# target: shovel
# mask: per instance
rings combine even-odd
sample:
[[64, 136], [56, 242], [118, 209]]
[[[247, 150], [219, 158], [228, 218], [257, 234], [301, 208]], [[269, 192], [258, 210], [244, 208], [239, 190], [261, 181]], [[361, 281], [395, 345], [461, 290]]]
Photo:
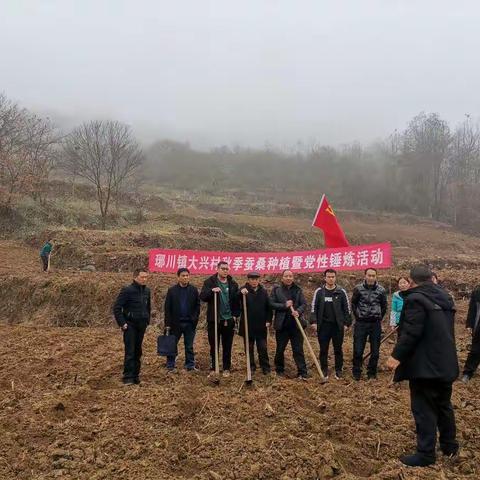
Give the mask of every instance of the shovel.
[[299, 318], [293, 315], [294, 309], [292, 306], [290, 307], [292, 314], [292, 316], [294, 316], [298, 328], [302, 334], [303, 337], [311, 356], [316, 366], [318, 372], [321, 379], [321, 383], [326, 383], [327, 381], [322, 371], [317, 358], [310, 343], [306, 334], [301, 324]]
[[215, 357], [214, 355], [215, 361], [215, 375], [212, 380], [213, 383], [217, 385], [220, 383], [219, 360], [219, 356], [218, 333], [218, 293], [214, 291], [214, 324], [215, 344], [214, 342], [215, 348]]
[[245, 338], [244, 336], [245, 344], [246, 359], [247, 367], [247, 374], [245, 382], [248, 386], [252, 384], [252, 379], [250, 359], [249, 338], [248, 319], [247, 306], [246, 295], [243, 295], [243, 306], [244, 320]]

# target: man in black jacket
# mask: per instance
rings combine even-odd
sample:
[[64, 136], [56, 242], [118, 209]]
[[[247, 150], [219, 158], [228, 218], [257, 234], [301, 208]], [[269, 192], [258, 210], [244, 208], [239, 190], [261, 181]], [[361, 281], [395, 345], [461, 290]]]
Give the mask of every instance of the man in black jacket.
[[387, 362], [387, 367], [395, 370], [394, 381], [409, 380], [412, 413], [415, 419], [417, 436], [417, 450], [416, 454], [400, 457], [403, 464], [410, 466], [425, 466], [435, 463], [435, 451], [437, 427], [439, 431], [441, 449], [446, 456], [454, 456], [459, 448], [456, 438], [456, 428], [453, 408], [451, 403], [452, 385], [459, 372], [454, 333], [455, 306], [451, 296], [431, 281], [431, 271], [425, 265], [416, 265], [411, 269], [410, 276], [411, 281], [410, 289], [400, 293], [404, 300], [404, 306], [400, 318], [397, 343]]
[[472, 343], [463, 371], [462, 381], [466, 383], [470, 380], [480, 363], [480, 286], [473, 290], [471, 295], [467, 317], [466, 326], [472, 336]]
[[335, 378], [338, 379], [342, 377], [343, 363], [343, 351], [344, 331], [348, 329], [352, 323], [350, 309], [347, 295], [345, 290], [336, 284], [336, 271], [333, 269], [327, 269], [324, 273], [325, 281], [325, 285], [317, 289], [314, 294], [311, 311], [311, 322], [317, 332], [320, 350], [320, 363], [324, 376], [328, 379], [328, 353], [330, 341], [332, 341], [334, 350], [335, 360]]
[[275, 313], [274, 328], [276, 332], [276, 345], [275, 364], [277, 376], [284, 376], [284, 353], [289, 341], [291, 345], [293, 357], [297, 367], [298, 377], [303, 380], [307, 380], [307, 368], [304, 355], [303, 346], [303, 335], [299, 330], [295, 318], [301, 319], [304, 328], [308, 325], [303, 318], [303, 315], [307, 306], [302, 289], [294, 282], [294, 276], [292, 271], [287, 270], [283, 272], [281, 284], [277, 286], [272, 290], [271, 297], [271, 303]]
[[141, 364], [142, 346], [144, 336], [147, 326], [150, 322], [151, 308], [151, 297], [150, 290], [146, 285], [148, 275], [146, 271], [142, 269], [136, 269], [133, 274], [133, 281], [130, 285], [123, 287], [116, 300], [113, 307], [113, 312], [117, 323], [122, 330], [125, 348], [123, 383], [127, 385], [138, 384], [140, 383], [139, 377]]
[[355, 320], [353, 342], [353, 365], [352, 372], [354, 380], [360, 380], [362, 371], [363, 357], [367, 339], [369, 340], [371, 353], [367, 369], [367, 375], [369, 379], [375, 379], [377, 375], [377, 370], [380, 351], [380, 347], [382, 328], [381, 323], [387, 311], [387, 297], [385, 289], [377, 283], [377, 271], [373, 268], [367, 268], [365, 271], [365, 277], [364, 282], [355, 287], [352, 296], [351, 305]]
[[[205, 280], [200, 294], [200, 299], [207, 303], [207, 322], [208, 338], [210, 346], [211, 364], [211, 371], [215, 371], [215, 320], [218, 324], [218, 343], [221, 339], [222, 347], [223, 375], [230, 376], [231, 362], [231, 356], [235, 324], [235, 320], [240, 314], [238, 290], [238, 285], [229, 274], [229, 266], [227, 262], [222, 261], [217, 264], [217, 274], [210, 277]], [[217, 302], [218, 311], [216, 320], [214, 312], [214, 295], [218, 295]]]
[[[189, 283], [190, 273], [187, 268], [181, 268], [177, 271], [178, 283], [168, 289], [165, 301], [165, 327], [170, 329], [170, 333], [175, 336], [178, 344], [182, 334], [184, 338], [185, 358], [185, 368], [189, 371], [196, 371], [193, 345], [200, 312], [200, 303], [198, 289]], [[175, 371], [175, 356], [167, 356], [167, 370], [172, 372]]]
[[272, 317], [272, 309], [268, 293], [264, 287], [260, 284], [260, 274], [256, 272], [250, 272], [247, 276], [247, 283], [240, 289], [242, 315], [241, 316], [239, 334], [245, 338], [245, 321], [243, 307], [243, 296], [246, 296], [246, 302], [248, 318], [248, 326], [250, 363], [252, 372], [256, 371], [256, 366], [254, 356], [254, 346], [256, 342], [260, 366], [264, 375], [270, 374], [270, 366], [267, 348], [267, 329], [270, 325]]

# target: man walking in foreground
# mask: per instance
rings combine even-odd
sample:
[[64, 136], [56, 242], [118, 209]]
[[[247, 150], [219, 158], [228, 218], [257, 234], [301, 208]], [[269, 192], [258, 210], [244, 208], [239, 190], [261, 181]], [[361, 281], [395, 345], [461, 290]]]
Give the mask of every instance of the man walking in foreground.
[[145, 285], [149, 274], [143, 269], [136, 269], [133, 274], [133, 281], [130, 285], [123, 287], [117, 298], [113, 308], [113, 312], [116, 320], [123, 333], [123, 337], [125, 349], [123, 380], [124, 385], [140, 384], [139, 376], [141, 367], [142, 345], [145, 332], [147, 327], [150, 322], [151, 310], [151, 298], [150, 289]]
[[[168, 289], [165, 301], [165, 327], [170, 328], [170, 333], [176, 337], [177, 345], [183, 334], [184, 338], [185, 358], [185, 368], [189, 371], [195, 371], [194, 344], [194, 340], [200, 312], [200, 303], [198, 289], [189, 283], [190, 273], [187, 268], [181, 268], [177, 271], [178, 283]], [[176, 356], [167, 356], [167, 369], [171, 372], [175, 371]]]
[[[222, 261], [217, 264], [217, 273], [206, 279], [203, 285], [200, 295], [200, 299], [207, 303], [207, 320], [208, 340], [210, 345], [211, 365], [211, 376], [214, 372], [215, 368], [215, 322], [218, 322], [218, 343], [221, 339], [222, 346], [223, 376], [226, 377], [230, 376], [231, 362], [231, 357], [234, 334], [235, 320], [240, 314], [238, 283], [229, 275], [229, 266], [227, 262]], [[217, 318], [215, 318], [214, 305], [214, 296], [218, 294], [218, 305]]]
[[353, 365], [352, 372], [354, 380], [360, 380], [362, 371], [363, 357], [366, 343], [368, 338], [370, 345], [371, 353], [367, 369], [367, 373], [368, 379], [375, 379], [377, 375], [377, 370], [379, 357], [382, 328], [382, 321], [387, 311], [387, 297], [385, 289], [377, 283], [377, 271], [373, 268], [367, 268], [365, 271], [365, 277], [364, 282], [356, 286], [353, 292], [351, 303], [352, 309], [355, 319], [353, 342]]
[[431, 271], [425, 265], [415, 265], [410, 272], [410, 289], [400, 293], [405, 301], [400, 320], [397, 343], [387, 362], [387, 367], [395, 370], [394, 381], [409, 380], [412, 413], [416, 423], [417, 443], [417, 450], [415, 454], [402, 456], [400, 460], [404, 465], [419, 467], [431, 465], [436, 461], [435, 447], [438, 428], [441, 449], [444, 455], [455, 456], [459, 448], [456, 438], [456, 427], [451, 398], [453, 381], [458, 377], [459, 370], [454, 333], [454, 324], [455, 308], [453, 300], [444, 290], [433, 283]]
[[336, 284], [337, 277], [335, 269], [327, 269], [324, 273], [325, 281], [325, 285], [316, 290], [313, 297], [311, 312], [311, 322], [314, 328], [317, 332], [320, 351], [320, 363], [324, 376], [328, 379], [328, 354], [330, 343], [332, 340], [334, 350], [335, 360], [335, 378], [339, 380], [342, 376], [343, 364], [343, 351], [344, 331], [348, 329], [351, 324], [351, 317], [349, 304], [347, 295], [345, 290]]

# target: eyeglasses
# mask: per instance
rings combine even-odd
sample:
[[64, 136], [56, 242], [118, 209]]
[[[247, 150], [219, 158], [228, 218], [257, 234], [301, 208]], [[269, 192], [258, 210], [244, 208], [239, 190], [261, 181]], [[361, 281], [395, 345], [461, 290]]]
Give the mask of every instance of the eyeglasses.
[[229, 269], [229, 267], [220, 267], [220, 270], [224, 270], [228, 271]]

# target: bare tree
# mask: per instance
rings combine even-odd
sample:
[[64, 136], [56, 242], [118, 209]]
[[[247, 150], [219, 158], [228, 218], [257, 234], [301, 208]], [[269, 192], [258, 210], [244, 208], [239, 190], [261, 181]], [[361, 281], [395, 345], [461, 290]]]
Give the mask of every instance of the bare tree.
[[58, 143], [59, 137], [54, 126], [50, 120], [39, 117], [22, 108], [2, 95], [0, 95], [0, 183], [3, 190], [3, 200], [5, 205], [10, 205], [15, 195], [22, 194], [29, 194], [36, 200], [43, 200], [46, 185], [51, 171], [56, 161], [56, 147]]
[[425, 196], [429, 206], [430, 214], [437, 220], [440, 216], [440, 199], [443, 179], [442, 175], [444, 164], [447, 158], [451, 137], [450, 129], [447, 123], [439, 117], [437, 113], [426, 114], [422, 112], [411, 120], [403, 135], [402, 156], [406, 165], [412, 168], [418, 180], [418, 187], [424, 190]]
[[130, 130], [129, 126], [116, 121], [90, 121], [73, 130], [66, 138], [64, 142], [64, 154], [63, 167], [68, 173], [84, 179], [94, 185], [101, 216], [102, 228], [105, 229], [108, 214], [111, 203], [113, 197], [130, 178], [143, 161], [143, 155], [140, 147]]

